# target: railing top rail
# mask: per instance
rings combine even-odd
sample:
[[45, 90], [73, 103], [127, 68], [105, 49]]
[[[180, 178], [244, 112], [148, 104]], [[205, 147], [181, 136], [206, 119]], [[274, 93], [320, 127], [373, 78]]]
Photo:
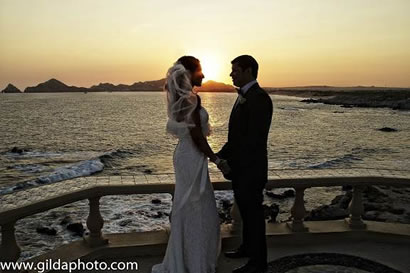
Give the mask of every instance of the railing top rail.
[[[98, 176], [80, 177], [55, 183], [18, 191], [10, 194], [0, 195], [0, 225], [8, 223], [34, 214], [88, 198], [98, 196], [129, 194], [164, 193], [173, 193], [175, 183], [173, 174], [159, 174], [157, 175], [113, 176]], [[265, 188], [310, 187], [337, 186], [350, 185], [354, 186], [363, 185], [384, 185], [410, 187], [410, 171], [366, 169], [310, 169], [308, 170], [270, 170], [268, 183]], [[210, 173], [212, 183], [215, 190], [226, 190], [231, 189], [231, 182], [225, 180], [220, 173]]]

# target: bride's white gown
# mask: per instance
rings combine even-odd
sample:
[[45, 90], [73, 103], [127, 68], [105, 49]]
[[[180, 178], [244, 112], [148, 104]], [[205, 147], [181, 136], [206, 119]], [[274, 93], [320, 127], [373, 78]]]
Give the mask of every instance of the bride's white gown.
[[[217, 260], [221, 250], [220, 225], [213, 188], [209, 177], [207, 157], [197, 148], [189, 134], [185, 134], [179, 137], [179, 141], [175, 150], [173, 160], [176, 181], [171, 216], [170, 231], [170, 235], [165, 255], [162, 263], [154, 265], [152, 269], [152, 273], [214, 273], [216, 269]], [[208, 120], [209, 116], [205, 108], [201, 107], [200, 113], [202, 132], [206, 137], [209, 133]]]

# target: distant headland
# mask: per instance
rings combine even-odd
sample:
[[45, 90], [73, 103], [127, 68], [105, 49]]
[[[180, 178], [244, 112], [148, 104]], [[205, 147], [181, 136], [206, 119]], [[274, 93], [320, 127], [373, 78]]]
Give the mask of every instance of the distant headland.
[[380, 108], [384, 107], [396, 110], [410, 110], [410, 88], [385, 87], [365, 86], [345, 87], [319, 86], [307, 86], [305, 87], [273, 88], [265, 88], [270, 94], [294, 96], [307, 98], [309, 99], [303, 99], [302, 102], [309, 103], [321, 103], [335, 105], [339, 105], [346, 108], [355, 107], [365, 107]]
[[[123, 92], [158, 91], [162, 91], [166, 79], [163, 79], [150, 81], [136, 82], [130, 85], [124, 84], [100, 83], [98, 85], [94, 85], [88, 88], [84, 87], [70, 86], [54, 78], [34, 86], [25, 88], [24, 92], [23, 92], [10, 83], [6, 88], [1, 91], [1, 93], [49, 93], [72, 92]], [[213, 92], [231, 92], [235, 91], [234, 86], [214, 81], [208, 81], [198, 88], [200, 91]]]
[[[388, 87], [365, 86], [339, 87], [322, 85], [319, 86], [281, 87], [263, 87], [269, 94], [278, 95], [294, 96], [308, 98], [301, 101], [307, 103], [319, 103], [339, 105], [346, 107], [384, 107], [401, 110], [410, 110], [410, 88]], [[70, 86], [54, 78], [32, 87], [27, 87], [23, 92], [10, 83], [0, 93], [50, 93], [73, 92], [80, 92], [84, 93], [93, 92], [131, 92], [154, 91], [162, 91], [166, 79], [147, 81], [143, 81], [136, 82], [130, 85], [125, 84], [99, 83], [88, 88], [84, 87]], [[197, 90], [201, 92], [235, 92], [235, 88], [231, 85], [214, 81], [206, 81]]]

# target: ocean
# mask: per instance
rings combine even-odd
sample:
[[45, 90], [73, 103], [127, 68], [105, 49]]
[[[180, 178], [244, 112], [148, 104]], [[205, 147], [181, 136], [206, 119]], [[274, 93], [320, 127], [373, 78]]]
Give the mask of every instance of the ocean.
[[[125, 175], [173, 173], [172, 155], [178, 140], [166, 133], [166, 98], [164, 92], [90, 92], [86, 93], [46, 93], [0, 94], [0, 195], [27, 188], [52, 183], [57, 187], [67, 179], [80, 176], [99, 175]], [[393, 110], [385, 108], [345, 108], [334, 105], [300, 103], [303, 98], [272, 95], [274, 110], [268, 144], [270, 169], [365, 168], [410, 170], [410, 112]], [[167, 217], [172, 203], [169, 194], [142, 195], [102, 197], [101, 212], [105, 220], [103, 232], [123, 232], [159, 229], [169, 223]], [[23, 249], [22, 258], [27, 258], [53, 248], [58, 245], [78, 238], [67, 232], [59, 224], [60, 219], [67, 216], [85, 224], [88, 208], [87, 201], [82, 201], [22, 219], [16, 225], [16, 235]], [[227, 139], [229, 115], [237, 94], [225, 93], [200, 93], [203, 105], [209, 113], [212, 133], [208, 140], [213, 150], [218, 152]], [[338, 187], [306, 190], [307, 209], [329, 202], [341, 191]], [[36, 233], [35, 228], [40, 225], [56, 227], [58, 236], [50, 236]], [[289, 213], [292, 202], [282, 201], [279, 220], [285, 220]], [[216, 192], [218, 204], [224, 200], [232, 200], [232, 191]], [[384, 127], [396, 128], [397, 132], [385, 132], [378, 130]], [[161, 204], [153, 204], [151, 199], [161, 199]], [[217, 171], [214, 164], [210, 163], [210, 171]]]
[[[99, 93], [50, 93], [4, 94], [0, 95], [0, 129], [1, 133], [0, 152], [0, 193], [7, 192], [18, 183], [35, 184], [51, 183], [78, 176], [97, 175], [131, 175], [145, 173], [173, 173], [172, 156], [177, 140], [165, 132], [166, 114], [166, 100], [163, 92], [101, 92]], [[302, 103], [300, 98], [287, 96], [271, 96], [274, 106], [274, 111], [269, 138], [269, 165], [271, 169], [346, 168], [361, 168], [410, 169], [410, 112], [376, 108], [344, 108], [332, 105]], [[229, 115], [237, 94], [221, 93], [200, 93], [203, 105], [208, 111], [213, 132], [209, 139], [210, 145], [217, 152], [226, 141]], [[377, 130], [383, 127], [394, 127], [399, 132], [382, 132]], [[14, 147], [24, 152], [12, 152]], [[210, 164], [211, 170], [216, 171], [214, 165]]]

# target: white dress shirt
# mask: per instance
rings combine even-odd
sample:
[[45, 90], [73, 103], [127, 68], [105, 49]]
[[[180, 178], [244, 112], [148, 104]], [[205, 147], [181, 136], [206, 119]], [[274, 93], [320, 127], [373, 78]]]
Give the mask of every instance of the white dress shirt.
[[[251, 87], [256, 83], [257, 83], [257, 80], [252, 80], [254, 81], [251, 81], [246, 84], [242, 87], [240, 88], [243, 95], [247, 94], [246, 93], [250, 88]], [[238, 97], [235, 103], [234, 108], [236, 108], [236, 107], [239, 102], [239, 94]]]
[[241, 86], [241, 90], [243, 94], [244, 95], [250, 88], [252, 86], [256, 83], [257, 83], [257, 80], [254, 80], [246, 84], [242, 87]]

